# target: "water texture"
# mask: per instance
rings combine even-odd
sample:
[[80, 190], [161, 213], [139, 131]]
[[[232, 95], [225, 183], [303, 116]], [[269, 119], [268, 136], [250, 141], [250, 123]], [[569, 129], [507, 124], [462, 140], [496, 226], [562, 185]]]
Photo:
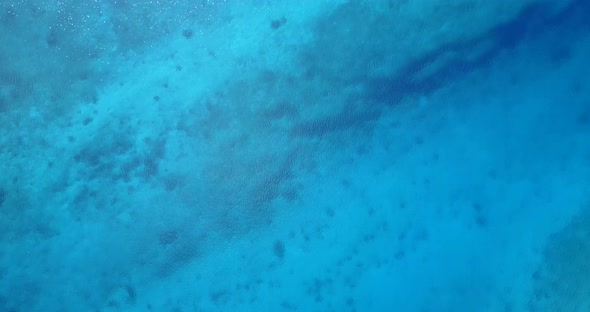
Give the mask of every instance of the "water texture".
[[579, 0], [450, 0], [395, 0], [237, 1], [18, 0], [0, 3], [0, 312], [133, 311], [406, 311], [410, 312], [481, 311], [590, 311], [590, 130], [590, 2]]

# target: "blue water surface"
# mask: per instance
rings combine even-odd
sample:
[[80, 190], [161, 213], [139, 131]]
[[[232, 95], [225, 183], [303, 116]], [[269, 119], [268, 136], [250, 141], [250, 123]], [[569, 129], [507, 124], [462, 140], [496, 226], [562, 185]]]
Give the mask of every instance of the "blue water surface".
[[343, 0], [302, 1], [57, 1], [25, 0], [0, 3], [0, 311], [185, 311], [406, 311], [410, 312], [481, 311], [590, 311], [590, 123], [590, 2], [581, 0], [453, 1]]

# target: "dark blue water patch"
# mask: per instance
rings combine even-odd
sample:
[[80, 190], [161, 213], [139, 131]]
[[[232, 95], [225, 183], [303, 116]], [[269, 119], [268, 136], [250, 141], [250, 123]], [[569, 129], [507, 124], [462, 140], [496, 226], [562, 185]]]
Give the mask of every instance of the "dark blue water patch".
[[[585, 111], [580, 112], [576, 118], [576, 123], [581, 126], [586, 127], [590, 126], [590, 104], [588, 110], [583, 110]], [[2, 200], [1, 194], [1, 190], [0, 193], [0, 206], [1, 204], [1, 198]]]
[[590, 2], [583, 0], [574, 0], [566, 7], [555, 13], [554, 4], [549, 3], [538, 3], [531, 5], [523, 10], [514, 20], [498, 26], [490, 31], [489, 35], [494, 37], [500, 43], [501, 47], [507, 48], [511, 48], [515, 46], [524, 39], [542, 36], [551, 31], [555, 31], [559, 30], [559, 35], [565, 42], [568, 39], [574, 39], [582, 33], [587, 33], [590, 29], [590, 20], [589, 16], [590, 8]]
[[557, 11], [552, 3], [535, 3], [525, 8], [511, 21], [498, 25], [482, 35], [471, 40], [451, 43], [443, 45], [436, 50], [423, 56], [401, 68], [395, 75], [368, 78], [366, 82], [368, 99], [382, 104], [394, 105], [407, 96], [430, 94], [444, 85], [490, 63], [495, 58], [502, 53], [514, 49], [524, 43], [529, 42], [539, 45], [538, 53], [546, 53], [549, 61], [559, 62], [569, 58], [572, 43], [581, 35], [586, 34], [590, 31], [590, 19], [587, 14], [590, 10], [590, 1], [574, 0], [566, 7]]
[[6, 191], [2, 188], [0, 186], [0, 207], [2, 207], [6, 199]]
[[8, 111], [9, 109], [8, 101], [2, 97], [0, 97], [0, 113], [3, 113]]

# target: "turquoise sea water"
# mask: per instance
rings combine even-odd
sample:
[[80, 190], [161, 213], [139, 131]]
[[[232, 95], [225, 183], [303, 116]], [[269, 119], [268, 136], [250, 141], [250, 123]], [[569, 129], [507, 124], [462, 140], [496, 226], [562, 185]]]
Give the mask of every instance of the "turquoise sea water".
[[581, 0], [441, 1], [424, 0], [212, 1], [52, 1], [14, 0], [0, 3], [0, 311], [60, 311], [407, 311], [411, 312], [482, 311], [590, 311], [590, 62], [590, 2]]

